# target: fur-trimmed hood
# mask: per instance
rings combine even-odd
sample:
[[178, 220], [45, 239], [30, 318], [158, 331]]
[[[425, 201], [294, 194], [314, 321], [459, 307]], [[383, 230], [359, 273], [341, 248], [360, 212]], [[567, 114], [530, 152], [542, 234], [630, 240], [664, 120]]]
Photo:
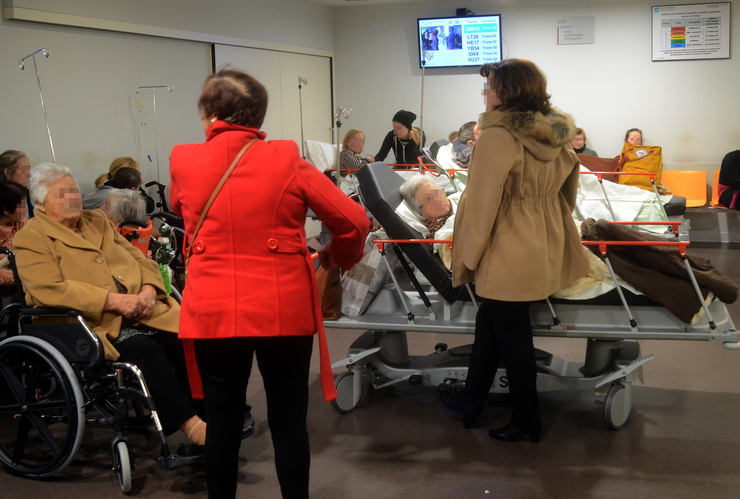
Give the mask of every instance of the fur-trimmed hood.
[[556, 156], [562, 146], [569, 143], [575, 135], [576, 128], [572, 116], [554, 108], [549, 115], [544, 115], [538, 112], [513, 112], [493, 110], [482, 114], [479, 120], [479, 127], [483, 133], [487, 128], [501, 127], [510, 132], [535, 157], [542, 160], [551, 160]]

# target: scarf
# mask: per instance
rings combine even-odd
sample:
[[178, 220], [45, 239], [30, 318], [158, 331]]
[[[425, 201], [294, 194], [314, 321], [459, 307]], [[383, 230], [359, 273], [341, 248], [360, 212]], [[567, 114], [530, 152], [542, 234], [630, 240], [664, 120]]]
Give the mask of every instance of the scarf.
[[[445, 215], [441, 217], [428, 219], [424, 219], [424, 223], [425, 227], [429, 230], [427, 237], [429, 239], [434, 239], [434, 235], [439, 229], [443, 227], [446, 222], [454, 213], [453, 207], [450, 201], [450, 208], [449, 212]], [[433, 243], [429, 243], [430, 250], [434, 251], [433, 250]]]

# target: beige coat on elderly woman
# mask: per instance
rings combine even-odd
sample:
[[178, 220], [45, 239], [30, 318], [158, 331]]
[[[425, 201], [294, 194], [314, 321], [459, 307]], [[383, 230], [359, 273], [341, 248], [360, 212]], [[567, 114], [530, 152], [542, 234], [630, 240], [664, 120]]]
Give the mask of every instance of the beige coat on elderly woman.
[[460, 201], [454, 229], [453, 262], [453, 284], [457, 286], [475, 281], [477, 295], [485, 298], [513, 302], [542, 300], [589, 272], [589, 262], [571, 214], [574, 208], [579, 176], [579, 160], [569, 144], [575, 133], [575, 127], [571, 116], [554, 109], [547, 117], [541, 113], [489, 111], [483, 114], [478, 122], [482, 132], [476, 142], [468, 172], [468, 183]]
[[79, 225], [83, 238], [39, 211], [13, 239], [20, 276], [29, 306], [69, 308], [78, 310], [102, 340], [106, 359], [115, 360], [120, 356], [112, 343], [118, 336], [123, 318], [117, 313], [103, 311], [108, 293], [117, 293], [114, 278], [127, 287], [129, 294], [137, 294], [145, 283], [157, 288], [157, 300], [151, 317], [140, 322], [155, 329], [178, 333], [180, 305], [164, 292], [164, 284], [156, 263], [144, 257], [141, 251], [120, 235], [105, 215], [99, 210], [83, 210]]

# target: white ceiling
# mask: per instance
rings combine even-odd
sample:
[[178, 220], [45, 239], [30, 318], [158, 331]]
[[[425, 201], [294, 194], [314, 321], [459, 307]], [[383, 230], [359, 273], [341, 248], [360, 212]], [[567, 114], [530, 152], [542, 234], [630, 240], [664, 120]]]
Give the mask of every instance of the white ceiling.
[[335, 7], [357, 6], [368, 5], [393, 4], [427, 2], [431, 0], [308, 0], [312, 2], [325, 5]]

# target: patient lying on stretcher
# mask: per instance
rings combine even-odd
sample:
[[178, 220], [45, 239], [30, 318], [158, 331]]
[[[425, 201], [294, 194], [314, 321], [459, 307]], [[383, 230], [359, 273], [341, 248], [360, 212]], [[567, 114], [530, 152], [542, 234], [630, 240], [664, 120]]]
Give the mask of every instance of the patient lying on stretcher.
[[[588, 255], [591, 266], [589, 274], [556, 293], [553, 297], [571, 300], [586, 300], [603, 295], [615, 289], [618, 285], [636, 295], [643, 295], [665, 306], [686, 323], [695, 322], [703, 313], [701, 303], [692, 287], [690, 278], [684, 267], [676, 247], [649, 247], [635, 248], [615, 247], [609, 250], [618, 279], [615, 283], [608, 268], [602, 260], [584, 246], [583, 250]], [[455, 213], [460, 193], [445, 198], [443, 191], [426, 175], [417, 175], [408, 179], [399, 189], [404, 200], [395, 211], [397, 215], [426, 239], [452, 239]], [[738, 287], [703, 258], [689, 257], [689, 262], [698, 281], [704, 299], [707, 303], [716, 297], [725, 303], [733, 303], [738, 295]], [[606, 220], [588, 219], [581, 227], [581, 222], [576, 221], [585, 240], [623, 240], [666, 241], [661, 238], [632, 230], [626, 227], [611, 224]], [[448, 243], [434, 243], [433, 249], [449, 269], [451, 249]]]
[[[443, 240], [452, 238], [454, 223], [454, 217], [461, 193], [457, 193], [447, 196], [441, 188], [428, 175], [414, 175], [405, 181], [399, 190], [404, 200], [398, 207], [396, 211], [400, 218], [425, 238]], [[450, 245], [445, 243], [436, 243], [431, 246], [449, 270], [451, 267], [451, 258]]]

